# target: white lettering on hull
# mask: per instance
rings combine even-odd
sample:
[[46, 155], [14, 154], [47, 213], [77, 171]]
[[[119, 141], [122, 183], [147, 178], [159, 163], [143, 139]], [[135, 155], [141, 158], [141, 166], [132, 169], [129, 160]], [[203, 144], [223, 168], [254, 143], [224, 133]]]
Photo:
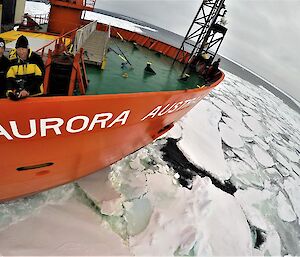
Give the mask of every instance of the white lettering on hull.
[[130, 113], [130, 110], [129, 110], [122, 112], [109, 126], [108, 124], [108, 128], [110, 128], [116, 124], [117, 123], [121, 123], [121, 125], [124, 125], [126, 122]]
[[0, 125], [0, 136], [4, 136], [9, 140], [13, 140], [13, 139], [5, 129], [4, 127]]
[[23, 138], [21, 139], [30, 138], [36, 135], [37, 131], [36, 126], [36, 121], [31, 119], [29, 122], [30, 124], [30, 133], [26, 135], [22, 135], [20, 134], [17, 126], [16, 121], [10, 121], [10, 126], [14, 136], [18, 138]]
[[[78, 133], [84, 130], [88, 127], [89, 123], [89, 118], [86, 116], [76, 116], [74, 117], [69, 120], [68, 121], [66, 127], [66, 131], [70, 133]], [[80, 120], [84, 121], [83, 122], [82, 126], [80, 127], [82, 128], [74, 129], [72, 127], [74, 122]]]
[[[11, 121], [9, 122], [11, 134], [0, 124], [0, 136], [4, 136], [7, 140], [13, 140], [12, 134], [16, 138], [22, 139], [26, 139], [34, 137], [37, 133], [37, 129], [39, 124], [40, 132], [40, 136], [43, 137], [49, 136], [53, 131], [55, 135], [61, 135], [65, 131], [72, 134], [79, 133], [85, 131], [90, 131], [94, 130], [96, 124], [99, 124], [100, 129], [110, 128], [118, 124], [121, 126], [125, 125], [128, 119], [131, 110], [125, 110], [114, 119], [112, 113], [106, 113], [96, 114], [90, 122], [90, 118], [87, 116], [75, 116], [71, 118], [65, 122], [62, 118], [48, 118], [37, 120], [33, 119], [29, 120], [30, 133], [26, 134], [22, 134], [19, 132], [18, 123], [15, 121]], [[110, 120], [112, 123], [108, 124]]]
[[88, 129], [88, 131], [89, 131], [93, 130], [96, 124], [100, 124], [100, 128], [103, 129], [106, 127], [106, 122], [112, 118], [114, 116], [110, 113], [104, 113], [100, 114], [96, 114], [93, 119]]
[[151, 118], [151, 119], [157, 116], [159, 117], [164, 115], [167, 114], [173, 113], [173, 112], [181, 110], [188, 107], [192, 106], [198, 102], [201, 98], [202, 97], [197, 97], [199, 98], [194, 98], [183, 101], [181, 101], [177, 103], [173, 103], [172, 106], [169, 102], [166, 106], [161, 106], [161, 105], [156, 107], [149, 113], [140, 120], [143, 121], [149, 118]]
[[[57, 135], [58, 135], [62, 134], [60, 128], [64, 123], [64, 120], [60, 118], [48, 118], [46, 119], [41, 119], [40, 121], [40, 125], [41, 137], [43, 137], [47, 136], [47, 130], [53, 129], [56, 134]], [[48, 124], [48, 123], [52, 123], [53, 124]]]
[[[92, 118], [84, 115], [75, 116], [67, 120], [57, 117], [43, 118], [38, 120], [34, 119], [29, 119], [29, 129], [22, 128], [28, 126], [23, 124], [18, 128], [18, 121], [9, 121], [9, 126], [4, 127], [0, 123], [0, 139], [2, 135], [8, 140], [13, 140], [14, 138], [23, 139], [29, 139], [39, 134], [42, 137], [46, 137], [52, 135], [60, 135], [67, 132], [71, 134], [80, 133], [86, 131], [92, 131], [95, 129], [104, 129], [111, 128], [117, 125], [121, 126], [125, 125], [129, 117], [131, 110], [122, 111], [115, 119], [113, 114], [109, 112], [95, 114]], [[140, 120], [143, 121], [170, 114], [174, 112], [179, 111], [185, 108], [191, 107], [199, 101], [203, 97], [199, 97], [172, 103], [168, 103], [164, 106], [160, 105], [157, 106]], [[20, 128], [22, 127], [21, 132], [26, 131], [26, 133], [20, 133]]]

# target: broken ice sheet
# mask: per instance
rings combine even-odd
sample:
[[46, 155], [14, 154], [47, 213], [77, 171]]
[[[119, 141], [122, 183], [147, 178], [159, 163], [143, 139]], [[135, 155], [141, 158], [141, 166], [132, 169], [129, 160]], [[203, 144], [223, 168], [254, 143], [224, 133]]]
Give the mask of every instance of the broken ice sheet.
[[[159, 255], [163, 254], [169, 256], [176, 254], [187, 255], [191, 253], [198, 255], [208, 254], [213, 255], [238, 255], [242, 253], [247, 255], [252, 253], [251, 238], [249, 227], [243, 213], [232, 196], [223, 192], [212, 185], [210, 179], [206, 178], [195, 177], [192, 190], [181, 187], [176, 187], [173, 200], [168, 200], [169, 204], [166, 208], [162, 205], [155, 207], [150, 219], [148, 227], [141, 233], [130, 239], [130, 245], [132, 252], [136, 255]], [[240, 242], [234, 248], [230, 247], [238, 236]], [[159, 199], [155, 200], [155, 196], [152, 196], [155, 203], [160, 201]], [[158, 192], [154, 188], [155, 195], [159, 196]], [[226, 237], [223, 236], [223, 232], [226, 233]], [[233, 225], [236, 229], [231, 229]], [[167, 184], [163, 190], [166, 190]]]
[[264, 141], [260, 136], [259, 138], [256, 134], [256, 136], [254, 136], [254, 141], [262, 148], [266, 151], [270, 149], [270, 146], [265, 142]]
[[263, 188], [264, 182], [264, 181], [260, 175], [256, 170], [252, 170], [252, 168], [247, 164], [243, 161], [238, 159], [227, 159], [226, 162], [227, 164], [227, 168], [232, 172], [232, 176], [230, 180], [234, 185], [238, 187], [243, 188], [251, 186], [256, 187]]
[[257, 145], [253, 145], [252, 148], [256, 159], [262, 166], [267, 167], [272, 167], [274, 164], [273, 158], [270, 155], [270, 154], [258, 146]]
[[276, 182], [279, 184], [283, 183], [283, 177], [279, 171], [277, 169], [273, 168], [266, 168], [268, 169], [264, 169], [265, 174], [268, 176], [271, 181]]
[[173, 128], [169, 131], [166, 133], [166, 137], [175, 138], [173, 139], [178, 139], [182, 137], [182, 134], [181, 121], [179, 121], [175, 123]]
[[266, 132], [264, 128], [262, 127], [261, 123], [254, 118], [250, 116], [245, 116], [244, 115], [243, 120], [247, 126], [254, 134], [258, 135], [262, 135]]
[[103, 201], [100, 203], [101, 211], [102, 214], [112, 216], [122, 216], [124, 212], [123, 207], [123, 200], [120, 198], [116, 198], [107, 201]]
[[276, 163], [276, 167], [277, 169], [283, 177], [287, 177], [290, 176], [290, 171], [285, 168], [284, 166], [279, 163]]
[[284, 189], [288, 196], [291, 203], [292, 203], [293, 209], [295, 212], [298, 218], [300, 217], [300, 193], [299, 195], [300, 189], [300, 179], [299, 177], [295, 178], [289, 177], [285, 179], [284, 184]]
[[225, 103], [223, 101], [216, 99], [212, 99], [213, 104], [216, 106], [234, 120], [239, 121], [243, 120], [242, 119], [242, 115], [240, 111], [233, 106]]
[[287, 159], [293, 162], [298, 163], [299, 163], [299, 156], [294, 149], [291, 149], [287, 146], [280, 145], [277, 143], [272, 142], [272, 147], [282, 154], [283, 156], [287, 157]]
[[290, 222], [296, 220], [297, 217], [296, 216], [293, 210], [291, 205], [290, 205], [288, 201], [282, 193], [283, 192], [279, 192], [279, 193], [277, 196], [277, 201], [278, 205], [277, 209], [278, 213], [278, 216], [284, 221]]
[[239, 135], [243, 137], [247, 137], [250, 138], [254, 137], [254, 133], [247, 128], [246, 127], [242, 121], [234, 121], [233, 119], [226, 117], [222, 117], [222, 120]]
[[[268, 251], [272, 255], [281, 255], [281, 244], [280, 239], [273, 225], [268, 219], [268, 214], [271, 214], [271, 211], [266, 208], [268, 202], [274, 197], [274, 193], [270, 192], [266, 190], [258, 190], [253, 188], [249, 188], [245, 190], [239, 190], [235, 193], [235, 197], [241, 205], [251, 225], [261, 229], [266, 232], [266, 241], [259, 250], [261, 255], [267, 254]], [[273, 207], [272, 205], [268, 205], [268, 207]], [[274, 211], [276, 211], [276, 207], [274, 207]]]
[[253, 170], [257, 169], [257, 161], [252, 157], [252, 153], [248, 151], [246, 150], [248, 149], [232, 149], [232, 150], [238, 157], [249, 165]]
[[257, 108], [251, 103], [250, 103], [246, 97], [243, 97], [239, 95], [236, 96], [238, 100], [242, 105], [252, 109], [254, 110]]
[[127, 201], [123, 203], [125, 209], [124, 216], [125, 219], [127, 223], [127, 233], [129, 236], [133, 236], [138, 234], [145, 230], [148, 224], [153, 210], [150, 202], [149, 199], [143, 197], [139, 199], [135, 199], [131, 201]]
[[[231, 174], [226, 172], [224, 154], [222, 148], [222, 143], [219, 131], [218, 130], [218, 123], [221, 118], [221, 114], [220, 110], [210, 103], [205, 101], [201, 102], [182, 119], [183, 123], [182, 122], [183, 134], [182, 139], [177, 143], [178, 147], [187, 159], [197, 167], [203, 168], [211, 173], [214, 177], [218, 178], [222, 181], [228, 179]], [[212, 160], [211, 156], [215, 156]]]
[[298, 165], [295, 163], [291, 163], [291, 165], [290, 163], [291, 167], [295, 173], [299, 176], [300, 176], [300, 168], [298, 163]]
[[[135, 170], [132, 169], [130, 165], [131, 161], [128, 166], [126, 162], [120, 164], [118, 163], [117, 163], [111, 166], [113, 171], [109, 173], [109, 179], [111, 182], [113, 186], [118, 192], [122, 194], [122, 197], [124, 197], [124, 199], [129, 200], [137, 198], [143, 195], [147, 190], [147, 183], [145, 174], [140, 171], [139, 169]], [[127, 160], [128, 156], [124, 159]], [[122, 183], [119, 182], [122, 181]]]
[[241, 107], [241, 109], [245, 112], [251, 117], [252, 117], [257, 120], [260, 121], [262, 120], [262, 118], [258, 113], [247, 107], [243, 107], [245, 106]]
[[244, 143], [238, 134], [224, 123], [222, 122], [219, 123], [219, 128], [222, 139], [226, 144], [232, 148], [238, 148], [243, 147]]

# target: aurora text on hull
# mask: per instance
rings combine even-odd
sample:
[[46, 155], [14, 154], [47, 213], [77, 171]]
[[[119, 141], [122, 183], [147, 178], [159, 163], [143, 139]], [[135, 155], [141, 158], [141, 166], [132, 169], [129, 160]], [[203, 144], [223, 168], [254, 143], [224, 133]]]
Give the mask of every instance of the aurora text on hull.
[[[0, 35], [7, 41], [7, 46], [13, 48], [16, 40], [21, 34], [27, 37], [32, 48], [40, 40], [48, 40], [44, 46], [33, 49], [41, 55], [45, 63], [44, 81], [43, 86], [44, 95], [39, 97], [29, 97], [15, 101], [3, 98], [0, 101], [2, 111], [0, 115], [0, 153], [3, 159], [0, 165], [0, 201], [28, 195], [72, 181], [108, 166], [149, 143], [166, 132], [184, 115], [224, 79], [224, 73], [211, 65], [215, 53], [208, 47], [211, 37], [221, 30], [215, 31], [213, 25], [200, 35], [207, 43], [199, 42], [190, 50], [185, 49], [185, 42], [178, 48], [150, 37], [122, 29], [80, 19], [82, 11], [93, 9], [94, 2], [90, 1], [88, 5], [81, 1], [67, 1], [51, 0], [51, 8], [49, 19], [45, 24], [39, 24], [34, 17], [25, 16], [33, 23], [22, 23], [20, 31], [9, 31]], [[204, 3], [200, 6], [207, 12], [217, 13], [211, 24], [216, 24], [223, 8], [223, 1], [207, 1], [211, 4]], [[71, 22], [62, 27], [61, 22], [63, 13]], [[212, 2], [218, 3], [213, 7]], [[189, 34], [193, 30], [192, 25]]]

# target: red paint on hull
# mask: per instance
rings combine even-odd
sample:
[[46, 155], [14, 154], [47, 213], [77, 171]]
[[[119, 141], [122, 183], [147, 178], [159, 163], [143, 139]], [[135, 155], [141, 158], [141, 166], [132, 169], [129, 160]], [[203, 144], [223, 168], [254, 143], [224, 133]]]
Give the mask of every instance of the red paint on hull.
[[[2, 161], [0, 165], [0, 201], [3, 201], [30, 194], [70, 182], [108, 166], [129, 154], [153, 141], [161, 132], [162, 128], [177, 121], [185, 114], [199, 101], [204, 97], [219, 83], [223, 80], [224, 75], [210, 87], [183, 91], [140, 93], [108, 95], [85, 96], [29, 98], [18, 102], [14, 102], [4, 99], [0, 100], [2, 108], [0, 116], [1, 125], [14, 139], [9, 141], [4, 135], [0, 135], [0, 154]], [[101, 128], [98, 123], [93, 130], [89, 131], [87, 129], [81, 132], [72, 134], [67, 131], [65, 124], [60, 127], [61, 134], [57, 135], [54, 130], [48, 130], [46, 137], [41, 137], [40, 120], [48, 118], [62, 118], [65, 122], [73, 117], [80, 115], [88, 117], [91, 121], [95, 114], [111, 112], [114, 116], [106, 125], [110, 124], [113, 119], [125, 110], [131, 111], [125, 124], [117, 123], [111, 127]], [[158, 106], [164, 106], [194, 98], [198, 98], [193, 104], [177, 111], [153, 118], [149, 117], [142, 121], [145, 116]], [[30, 118], [36, 121], [36, 135], [27, 139], [21, 139], [14, 136], [9, 121], [16, 121], [20, 134], [28, 134], [30, 130], [29, 123]], [[48, 167], [18, 171], [17, 168], [27, 166], [37, 165], [44, 163], [54, 163]], [[75, 129], [81, 126], [80, 122], [73, 125]]]

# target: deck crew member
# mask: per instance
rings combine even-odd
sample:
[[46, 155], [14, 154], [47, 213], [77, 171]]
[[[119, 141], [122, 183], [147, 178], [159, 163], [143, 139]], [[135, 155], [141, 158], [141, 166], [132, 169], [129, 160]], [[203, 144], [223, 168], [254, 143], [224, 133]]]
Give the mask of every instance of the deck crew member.
[[7, 57], [5, 55], [4, 57], [5, 46], [5, 42], [3, 38], [0, 38], [0, 96], [1, 98], [5, 97], [6, 89], [6, 74], [9, 67], [9, 61]]
[[30, 96], [37, 96], [43, 94], [43, 85], [44, 65], [42, 60], [40, 56], [32, 51], [28, 46], [28, 41], [26, 37], [22, 35], [17, 40], [15, 49], [12, 50], [9, 57], [11, 62], [10, 67], [7, 73], [7, 91], [6, 95], [12, 100], [18, 100]]
[[218, 60], [213, 63], [209, 68], [207, 71], [206, 76], [206, 80], [210, 81], [214, 81], [218, 79], [219, 79], [219, 78], [222, 74], [220, 70], [219, 69], [219, 65], [221, 60], [219, 57]]

